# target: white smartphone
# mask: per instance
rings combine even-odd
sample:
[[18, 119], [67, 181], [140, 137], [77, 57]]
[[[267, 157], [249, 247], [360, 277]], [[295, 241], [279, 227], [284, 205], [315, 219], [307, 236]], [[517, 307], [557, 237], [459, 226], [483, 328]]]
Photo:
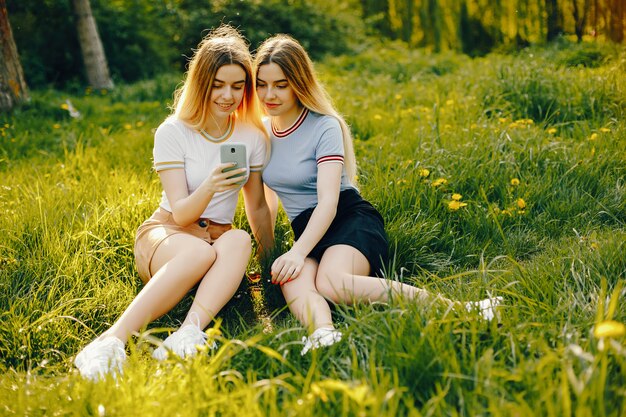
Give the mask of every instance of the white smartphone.
[[[233, 162], [237, 165], [224, 169], [224, 172], [248, 167], [247, 166], [247, 152], [245, 144], [237, 143], [220, 144], [220, 155], [221, 163], [231, 163]], [[237, 184], [243, 184], [246, 180], [246, 172], [242, 172], [234, 175], [231, 177], [243, 177], [241, 181]]]

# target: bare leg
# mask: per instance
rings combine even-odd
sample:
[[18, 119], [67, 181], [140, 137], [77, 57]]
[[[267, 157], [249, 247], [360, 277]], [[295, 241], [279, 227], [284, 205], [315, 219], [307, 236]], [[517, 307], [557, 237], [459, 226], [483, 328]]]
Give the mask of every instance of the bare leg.
[[203, 278], [216, 260], [216, 252], [211, 245], [198, 238], [184, 234], [175, 234], [167, 238], [157, 249], [153, 257], [151, 265], [151, 271], [157, 271], [111, 328], [99, 337], [115, 336], [125, 343], [130, 335], [138, 330], [143, 326], [171, 310], [199, 280]]
[[317, 288], [320, 294], [336, 303], [343, 303], [348, 304], [361, 301], [389, 301], [390, 294], [400, 294], [409, 299], [424, 302], [431, 300], [438, 300], [446, 304], [451, 305], [453, 301], [419, 288], [407, 284], [381, 278], [367, 276], [370, 271], [369, 263], [363, 254], [353, 247], [346, 245], [335, 245], [326, 250], [321, 260], [315, 282]]
[[318, 265], [316, 261], [310, 258], [306, 258], [304, 266], [298, 278], [281, 286], [286, 301], [291, 311], [298, 320], [311, 331], [322, 327], [331, 328], [333, 327], [330, 308], [324, 297], [320, 295], [315, 286], [314, 280], [317, 273]]
[[[199, 324], [200, 329], [204, 329], [225, 304], [233, 297], [243, 278], [251, 253], [251, 238], [244, 230], [230, 230], [218, 238], [212, 246], [218, 256], [200, 283], [193, 303], [181, 327], [187, 324]], [[200, 323], [195, 323], [197, 318]]]

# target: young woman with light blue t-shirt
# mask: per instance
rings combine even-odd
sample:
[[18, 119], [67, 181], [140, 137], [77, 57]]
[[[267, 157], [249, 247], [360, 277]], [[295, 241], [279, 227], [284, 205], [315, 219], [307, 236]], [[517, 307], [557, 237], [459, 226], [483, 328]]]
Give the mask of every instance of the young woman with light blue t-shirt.
[[[401, 294], [408, 298], [424, 301], [434, 298], [451, 305], [480, 310], [483, 317], [492, 319], [499, 297], [478, 302], [458, 303], [410, 285], [382, 278], [382, 271], [388, 260], [388, 243], [382, 216], [370, 203], [362, 199], [354, 184], [356, 165], [350, 128], [334, 108], [328, 95], [318, 81], [311, 61], [306, 52], [296, 40], [286, 35], [277, 35], [266, 40], [258, 49], [255, 59], [257, 93], [269, 118], [266, 124], [271, 140], [271, 157], [263, 172], [263, 181], [279, 198], [293, 227], [295, 242], [290, 250], [276, 259], [271, 266], [272, 282], [280, 285], [290, 310], [308, 328], [310, 335], [303, 339], [304, 345], [301, 353], [338, 342], [343, 335], [333, 325], [328, 300], [337, 303], [351, 303], [355, 301], [387, 301], [392, 294]], [[270, 204], [275, 219], [276, 204]]]

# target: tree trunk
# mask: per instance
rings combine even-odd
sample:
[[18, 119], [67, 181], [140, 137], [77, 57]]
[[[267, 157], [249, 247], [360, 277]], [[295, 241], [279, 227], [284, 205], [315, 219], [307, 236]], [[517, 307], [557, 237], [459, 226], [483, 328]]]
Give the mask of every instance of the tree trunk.
[[549, 42], [555, 39], [562, 33], [562, 29], [559, 23], [559, 15], [558, 0], [545, 0], [545, 6], [547, 18], [547, 41]]
[[0, 70], [0, 111], [8, 111], [16, 105], [29, 99], [27, 86], [24, 78], [22, 69], [9, 20], [5, 0], [0, 0], [0, 45], [1, 49]]
[[610, 19], [609, 38], [613, 41], [619, 43], [624, 42], [624, 20], [626, 17], [626, 7], [624, 4], [624, 0], [613, 0], [612, 4], [610, 8]]
[[575, 24], [575, 31], [577, 38], [577, 42], [581, 44], [586, 24], [587, 17], [589, 8], [589, 0], [585, 0], [583, 6], [582, 12], [579, 7], [578, 0], [572, 0], [573, 6], [573, 12]]
[[77, 26], [78, 36], [87, 77], [89, 84], [95, 88], [103, 88], [108, 89], [113, 88], [113, 83], [110, 77], [108, 66], [102, 43], [99, 36], [95, 20], [93, 17], [90, 5], [89, 0], [72, 0], [77, 22]]

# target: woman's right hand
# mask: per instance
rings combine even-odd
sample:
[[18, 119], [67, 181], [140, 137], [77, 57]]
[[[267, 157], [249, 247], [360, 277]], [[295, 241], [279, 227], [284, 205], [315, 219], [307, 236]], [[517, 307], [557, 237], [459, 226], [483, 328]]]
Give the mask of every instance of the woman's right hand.
[[230, 168], [236, 165], [235, 163], [224, 163], [217, 166], [214, 170], [205, 180], [203, 184], [208, 193], [213, 194], [238, 188], [240, 186], [239, 182], [242, 180], [242, 176], [235, 176], [242, 172], [245, 176], [246, 168], [242, 168], [224, 172], [224, 169]]

